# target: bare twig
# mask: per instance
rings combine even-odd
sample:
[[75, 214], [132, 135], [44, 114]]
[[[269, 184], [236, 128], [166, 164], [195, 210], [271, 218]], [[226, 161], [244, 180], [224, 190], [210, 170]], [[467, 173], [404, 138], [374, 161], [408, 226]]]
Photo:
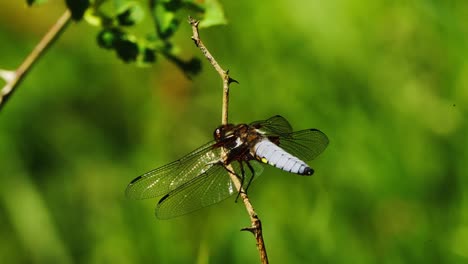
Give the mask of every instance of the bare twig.
[[[1, 89], [0, 94], [0, 111], [11, 96], [21, 82], [34, 64], [55, 41], [58, 37], [64, 30], [70, 21], [71, 15], [69, 11], [67, 10], [48, 31], [41, 40], [26, 58], [20, 66], [14, 71], [0, 71], [2, 72], [1, 76], [6, 82], [5, 86]], [[4, 77], [8, 76], [9, 78]]]
[[[222, 119], [222, 124], [228, 124], [228, 114], [229, 92], [229, 84], [236, 81], [229, 76], [229, 72], [222, 69], [215, 59], [202, 42], [199, 36], [198, 26], [199, 22], [191, 17], [189, 17], [189, 22], [192, 26], [193, 34], [192, 39], [207, 59], [219, 74], [223, 82]], [[236, 175], [229, 173], [231, 178], [243, 201], [250, 218], [252, 225], [249, 227], [241, 229], [243, 231], [249, 231], [254, 234], [261, 261], [263, 264], [268, 263], [267, 255], [262, 233], [262, 227], [261, 222], [252, 205], [246, 193], [242, 187], [240, 180]], [[231, 165], [228, 165], [228, 170], [233, 171]]]

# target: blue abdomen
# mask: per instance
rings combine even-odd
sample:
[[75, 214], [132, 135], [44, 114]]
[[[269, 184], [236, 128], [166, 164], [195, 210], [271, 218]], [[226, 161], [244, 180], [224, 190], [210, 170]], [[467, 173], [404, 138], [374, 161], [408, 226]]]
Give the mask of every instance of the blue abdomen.
[[269, 164], [285, 171], [302, 175], [312, 175], [314, 171], [303, 161], [290, 154], [284, 150], [280, 147], [265, 138], [254, 146], [255, 155], [259, 161]]

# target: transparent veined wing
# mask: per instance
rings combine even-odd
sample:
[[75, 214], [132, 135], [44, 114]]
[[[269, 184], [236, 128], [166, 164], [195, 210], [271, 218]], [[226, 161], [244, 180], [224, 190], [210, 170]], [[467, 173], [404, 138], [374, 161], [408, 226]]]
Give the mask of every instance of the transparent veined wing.
[[289, 122], [283, 117], [279, 115], [277, 115], [268, 119], [252, 122], [250, 125], [256, 128], [260, 131], [264, 133], [266, 135], [274, 135], [285, 136], [291, 133], [292, 133], [292, 128]]
[[284, 150], [302, 160], [307, 161], [315, 159], [319, 155], [325, 150], [329, 143], [329, 139], [324, 133], [317, 129], [308, 129], [290, 133], [272, 140], [273, 141]]
[[319, 130], [315, 129], [310, 129], [293, 132], [291, 126], [287, 120], [281, 116], [277, 115], [266, 120], [256, 121], [250, 124], [266, 135], [273, 142], [289, 153], [304, 161], [312, 160], [322, 153], [328, 145], [329, 141], [327, 136]]
[[[229, 175], [228, 171], [221, 162], [216, 164], [211, 164], [210, 168], [198, 176], [180, 186], [176, 189], [170, 192], [161, 199], [157, 205], [155, 213], [158, 218], [163, 219], [167, 219], [183, 215], [195, 211], [199, 209], [219, 202], [238, 192]], [[232, 162], [232, 168], [237, 175], [242, 175], [241, 165], [244, 167], [244, 175], [243, 186], [245, 187], [248, 183], [253, 175], [244, 163]], [[263, 170], [262, 166], [252, 164], [254, 169], [255, 177], [261, 174]]]
[[135, 178], [126, 188], [126, 195], [131, 198], [138, 199], [143, 199], [161, 196], [169, 192], [190, 181], [203, 173], [210, 168], [213, 163], [220, 161], [221, 153], [221, 149], [213, 146], [215, 141], [212, 141], [191, 152], [178, 160], [161, 167], [157, 168]]

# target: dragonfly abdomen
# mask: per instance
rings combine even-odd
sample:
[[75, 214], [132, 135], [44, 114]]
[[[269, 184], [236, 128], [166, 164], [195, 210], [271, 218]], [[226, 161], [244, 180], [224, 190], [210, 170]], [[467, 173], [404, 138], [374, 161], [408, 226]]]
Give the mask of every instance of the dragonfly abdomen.
[[264, 163], [266, 163], [288, 172], [294, 173], [302, 175], [313, 175], [314, 170], [308, 166], [305, 162], [290, 154], [278, 146], [267, 139], [263, 139], [263, 140], [257, 143], [254, 148], [257, 159]]

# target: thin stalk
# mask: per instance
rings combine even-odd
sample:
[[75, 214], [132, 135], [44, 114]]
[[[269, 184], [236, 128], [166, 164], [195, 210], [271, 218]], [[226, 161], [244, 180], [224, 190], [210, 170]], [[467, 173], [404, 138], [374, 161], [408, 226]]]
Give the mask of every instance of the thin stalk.
[[[193, 33], [192, 39], [197, 47], [198, 47], [206, 58], [219, 74], [223, 82], [222, 114], [222, 124], [228, 124], [229, 86], [231, 82], [238, 82], [229, 76], [229, 72], [222, 69], [213, 56], [208, 50], [201, 40], [199, 36], [198, 26], [199, 22], [191, 17], [189, 17], [189, 23], [191, 24]], [[250, 231], [255, 237], [258, 251], [259, 251], [261, 263], [266, 264], [268, 263], [268, 259], [264, 242], [261, 222], [250, 201], [247, 194], [244, 190], [239, 179], [236, 175], [229, 173], [230, 176], [243, 201], [251, 221], [251, 226], [241, 229], [243, 231]], [[228, 170], [233, 171], [232, 165], [228, 165]]]
[[[9, 75], [10, 78], [5, 78], [4, 74], [2, 74], [6, 83], [0, 92], [0, 111], [6, 103], [11, 97], [21, 83], [24, 78], [31, 69], [32, 67], [40, 58], [51, 45], [57, 40], [60, 35], [65, 29], [71, 20], [71, 13], [67, 10], [57, 21], [49, 30], [22, 63], [15, 71], [11, 71]], [[7, 71], [1, 71], [4, 73]]]

